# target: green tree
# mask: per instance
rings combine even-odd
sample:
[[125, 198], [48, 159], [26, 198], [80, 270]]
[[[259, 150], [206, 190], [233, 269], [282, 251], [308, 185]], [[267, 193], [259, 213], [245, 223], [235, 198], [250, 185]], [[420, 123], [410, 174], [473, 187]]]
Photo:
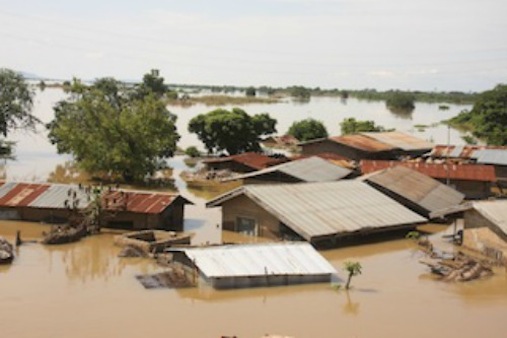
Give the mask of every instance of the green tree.
[[357, 133], [364, 132], [378, 132], [387, 131], [384, 127], [376, 125], [374, 121], [368, 120], [357, 120], [354, 118], [345, 118], [340, 124], [341, 130], [341, 134], [344, 135]]
[[477, 99], [471, 111], [464, 111], [449, 121], [451, 125], [470, 130], [473, 136], [479, 139], [483, 140], [492, 145], [507, 145], [507, 111], [507, 85], [501, 84], [492, 89], [481, 93]]
[[92, 174], [106, 173], [116, 177], [120, 177], [129, 182], [142, 180], [145, 176], [164, 166], [166, 158], [172, 156], [179, 138], [175, 125], [176, 117], [165, 108], [165, 104], [152, 93], [142, 97], [131, 96], [123, 84], [113, 79], [107, 78], [96, 81], [93, 86], [87, 87], [75, 79], [71, 86], [69, 99], [58, 102], [54, 108], [56, 118], [47, 125], [50, 141], [57, 146], [57, 152], [71, 154], [81, 167]]
[[348, 276], [346, 284], [345, 289], [349, 290], [352, 277], [358, 275], [362, 273], [362, 267], [360, 263], [356, 262], [349, 261], [344, 263], [344, 270], [348, 272]]
[[290, 95], [294, 98], [302, 100], [309, 100], [311, 96], [311, 91], [308, 89], [302, 86], [293, 86], [288, 88]]
[[217, 109], [206, 114], [201, 114], [191, 119], [188, 128], [189, 132], [197, 134], [198, 138], [202, 141], [209, 153], [225, 150], [231, 155], [247, 151], [260, 151], [260, 137], [271, 134], [276, 132], [276, 120], [271, 118], [267, 113], [251, 116], [241, 109], [234, 108], [230, 111], [223, 109]]
[[185, 154], [190, 157], [195, 158], [200, 156], [200, 153], [196, 146], [190, 146], [185, 150]]
[[386, 100], [386, 105], [388, 109], [398, 111], [403, 111], [410, 112], [415, 109], [415, 97], [413, 93], [400, 91], [392, 91], [388, 96]]
[[322, 122], [311, 118], [308, 118], [303, 120], [294, 122], [290, 127], [287, 133], [288, 134], [293, 136], [300, 141], [306, 141], [319, 138], [324, 138], [328, 137], [328, 133], [323, 123]]
[[248, 96], [252, 97], [256, 96], [256, 91], [255, 87], [251, 86], [252, 87], [248, 87], [245, 91], [245, 95]]
[[[0, 70], [0, 133], [5, 139], [9, 132], [16, 129], [23, 129], [35, 131], [36, 125], [41, 122], [31, 113], [33, 105], [33, 98], [34, 94], [25, 80], [22, 75], [11, 70], [2, 68]], [[13, 143], [4, 139], [0, 139], [0, 155], [9, 158], [12, 154]]]

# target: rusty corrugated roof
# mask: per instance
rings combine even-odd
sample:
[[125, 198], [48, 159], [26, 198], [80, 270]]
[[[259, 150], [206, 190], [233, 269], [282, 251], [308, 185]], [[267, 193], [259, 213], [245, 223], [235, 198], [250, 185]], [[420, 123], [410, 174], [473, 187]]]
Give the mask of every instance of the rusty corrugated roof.
[[507, 147], [503, 146], [479, 145], [449, 145], [451, 146], [443, 145], [436, 145], [428, 155], [431, 157], [444, 158], [446, 157], [455, 158], [469, 159], [477, 157], [477, 152], [483, 150], [502, 150], [507, 151]]
[[176, 200], [181, 195], [173, 194], [168, 194], [144, 192], [117, 190], [109, 191], [104, 193], [103, 198], [104, 207], [108, 210], [118, 210], [136, 213], [158, 214], [162, 212]]
[[346, 145], [350, 147], [370, 152], [375, 152], [388, 151], [397, 148], [385, 143], [378, 141], [367, 136], [360, 134], [353, 134], [351, 135], [347, 135], [331, 137], [328, 139], [334, 142]]
[[415, 150], [429, 150], [433, 148], [434, 144], [419, 138], [412, 136], [412, 135], [396, 131], [390, 132], [365, 132], [360, 134], [389, 145], [395, 148], [398, 148], [406, 151]]
[[207, 164], [227, 162], [234, 162], [239, 163], [252, 168], [258, 170], [274, 165], [286, 162], [288, 159], [270, 157], [266, 155], [258, 153], [252, 152], [245, 153], [224, 157], [203, 160], [203, 163]]
[[46, 184], [24, 183], [15, 183], [9, 182], [0, 187], [0, 206], [14, 207], [23, 206], [27, 206], [33, 201], [43, 194], [50, 186]]
[[365, 174], [401, 165], [420, 172], [428, 176], [439, 179], [445, 179], [448, 177], [453, 180], [464, 180], [488, 182], [496, 182], [496, 176], [494, 166], [473, 164], [442, 164], [418, 162], [383, 161], [381, 160], [362, 160], [360, 163], [361, 172]]

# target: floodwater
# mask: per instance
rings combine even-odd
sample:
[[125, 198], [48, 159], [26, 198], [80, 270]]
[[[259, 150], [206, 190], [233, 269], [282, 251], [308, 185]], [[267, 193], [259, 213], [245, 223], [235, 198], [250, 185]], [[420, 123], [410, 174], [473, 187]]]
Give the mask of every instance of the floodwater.
[[[27, 243], [16, 249], [17, 256], [11, 266], [0, 266], [0, 327], [1, 337], [172, 337], [218, 337], [225, 335], [244, 337], [260, 337], [267, 333], [307, 337], [504, 337], [507, 329], [507, 276], [504, 269], [498, 269], [492, 278], [466, 283], [444, 283], [434, 279], [418, 261], [420, 256], [411, 240], [402, 239], [331, 250], [321, 252], [338, 271], [343, 280], [346, 276], [341, 267], [345, 261], [360, 261], [364, 273], [353, 278], [351, 291], [339, 290], [327, 283], [323, 284], [217, 291], [207, 288], [145, 290], [134, 276], [164, 271], [151, 260], [118, 258], [119, 248], [113, 246], [112, 233], [106, 232], [77, 243], [59, 246], [45, 246], [35, 243]], [[339, 120], [348, 116], [372, 119], [384, 126], [407, 130], [415, 123], [430, 124], [446, 117], [449, 112], [438, 112], [436, 106], [419, 104], [412, 121], [387, 114], [381, 104], [349, 100], [346, 106], [338, 100], [319, 98], [306, 105], [282, 104], [245, 107], [249, 113], [268, 111], [278, 118], [282, 130], [293, 121], [312, 115], [325, 121], [331, 133], [337, 133]], [[185, 185], [178, 175], [187, 168], [179, 156], [168, 162], [174, 169], [175, 184], [183, 195], [196, 204], [185, 208], [185, 229], [196, 233], [194, 243], [246, 242], [263, 240], [221, 231], [219, 208], [204, 209], [205, 200]], [[44, 179], [57, 163], [61, 163], [67, 159], [57, 155], [42, 133], [34, 136], [18, 135], [18, 162], [8, 163], [8, 179]], [[37, 240], [48, 227], [43, 224], [1, 221], [0, 235], [13, 242], [17, 230], [21, 230], [24, 240]], [[61, 92], [47, 88], [35, 107], [45, 122], [51, 118], [51, 103], [61, 98]], [[179, 115], [179, 132], [187, 130], [182, 125], [197, 113], [213, 109], [193, 106], [187, 109], [171, 109]], [[433, 233], [432, 238], [440, 245], [447, 245], [440, 237], [446, 226], [432, 225], [423, 229]], [[432, 131], [437, 142], [445, 142], [447, 129], [442, 136], [437, 129]], [[183, 134], [183, 146], [195, 144], [192, 136]], [[456, 113], [461, 107], [451, 106], [451, 112]]]

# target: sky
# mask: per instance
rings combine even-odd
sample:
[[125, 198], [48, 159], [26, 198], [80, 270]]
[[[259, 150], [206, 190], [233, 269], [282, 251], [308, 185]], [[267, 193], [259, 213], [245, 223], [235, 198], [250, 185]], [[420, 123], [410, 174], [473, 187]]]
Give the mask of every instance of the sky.
[[295, 85], [311, 87], [349, 89], [374, 88], [380, 90], [395, 89], [437, 91], [484, 91], [507, 81], [507, 19], [507, 0], [212, 0], [145, 0], [141, 1], [99, 0], [76, 1], [68, 0], [0, 0], [0, 66], [49, 78], [64, 79], [78, 78], [88, 80], [109, 76], [124, 80], [139, 80], [151, 69], [159, 69], [167, 83], [187, 84], [285, 87]]

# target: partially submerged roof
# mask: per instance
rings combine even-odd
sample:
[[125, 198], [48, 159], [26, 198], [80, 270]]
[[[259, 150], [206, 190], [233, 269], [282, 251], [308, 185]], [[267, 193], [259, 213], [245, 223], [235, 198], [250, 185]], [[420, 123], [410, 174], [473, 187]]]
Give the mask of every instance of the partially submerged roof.
[[326, 260], [308, 243], [271, 243], [265, 244], [231, 245], [201, 248], [181, 249], [194, 263], [201, 272], [208, 278], [247, 277], [273, 275], [317, 275], [336, 274], [334, 267]]
[[461, 164], [449, 163], [451, 164], [441, 163], [409, 162], [374, 160], [362, 160], [360, 163], [360, 169], [363, 174], [368, 174], [376, 171], [398, 166], [403, 166], [417, 171], [433, 178], [440, 179], [462, 180], [486, 182], [496, 182], [496, 174], [493, 166], [474, 164]]
[[417, 171], [401, 166], [396, 166], [368, 175], [365, 180], [374, 184], [408, 200], [429, 212], [433, 212], [439, 210], [452, 207], [461, 203], [465, 196], [461, 193], [447, 186], [432, 178]]
[[477, 163], [489, 164], [498, 165], [507, 165], [507, 149], [482, 149], [474, 152], [474, 156], [477, 160]]
[[105, 192], [103, 199], [106, 209], [111, 210], [117, 210], [126, 211], [134, 213], [153, 214], [159, 214], [177, 200], [180, 199], [184, 203], [192, 203], [178, 194], [145, 192], [121, 190], [114, 190], [112, 191]]
[[354, 148], [364, 151], [371, 152], [376, 152], [389, 151], [397, 148], [369, 137], [365, 135], [359, 134], [352, 134], [350, 135], [346, 135], [334, 137], [330, 137], [329, 140], [338, 143]]
[[492, 223], [496, 225], [506, 236], [507, 234], [507, 200], [497, 200], [493, 201], [481, 201], [473, 203], [473, 208], [487, 219]]
[[241, 187], [207, 202], [208, 207], [219, 206], [226, 201], [241, 195], [245, 195], [305, 239], [310, 241], [313, 237], [340, 235], [368, 230], [373, 230], [425, 222], [425, 218], [417, 214], [363, 182], [345, 180], [334, 182], [305, 183], [270, 185], [250, 185]]
[[396, 131], [390, 132], [365, 132], [360, 134], [376, 140], [383, 143], [391, 146], [394, 148], [398, 148], [406, 151], [417, 150], [429, 150], [433, 148], [434, 144], [408, 134]]
[[256, 170], [258, 170], [287, 161], [287, 158], [277, 158], [271, 157], [260, 153], [250, 152], [245, 153], [224, 157], [213, 158], [204, 160], [203, 159], [202, 163], [207, 164], [222, 163], [227, 162], [235, 162], [247, 166]]
[[296, 179], [303, 182], [316, 182], [335, 181], [343, 178], [349, 175], [352, 171], [329, 162], [317, 156], [314, 156], [281, 164], [257, 171], [237, 176], [229, 180], [234, 180], [250, 178], [261, 178], [266, 175], [278, 172]]

